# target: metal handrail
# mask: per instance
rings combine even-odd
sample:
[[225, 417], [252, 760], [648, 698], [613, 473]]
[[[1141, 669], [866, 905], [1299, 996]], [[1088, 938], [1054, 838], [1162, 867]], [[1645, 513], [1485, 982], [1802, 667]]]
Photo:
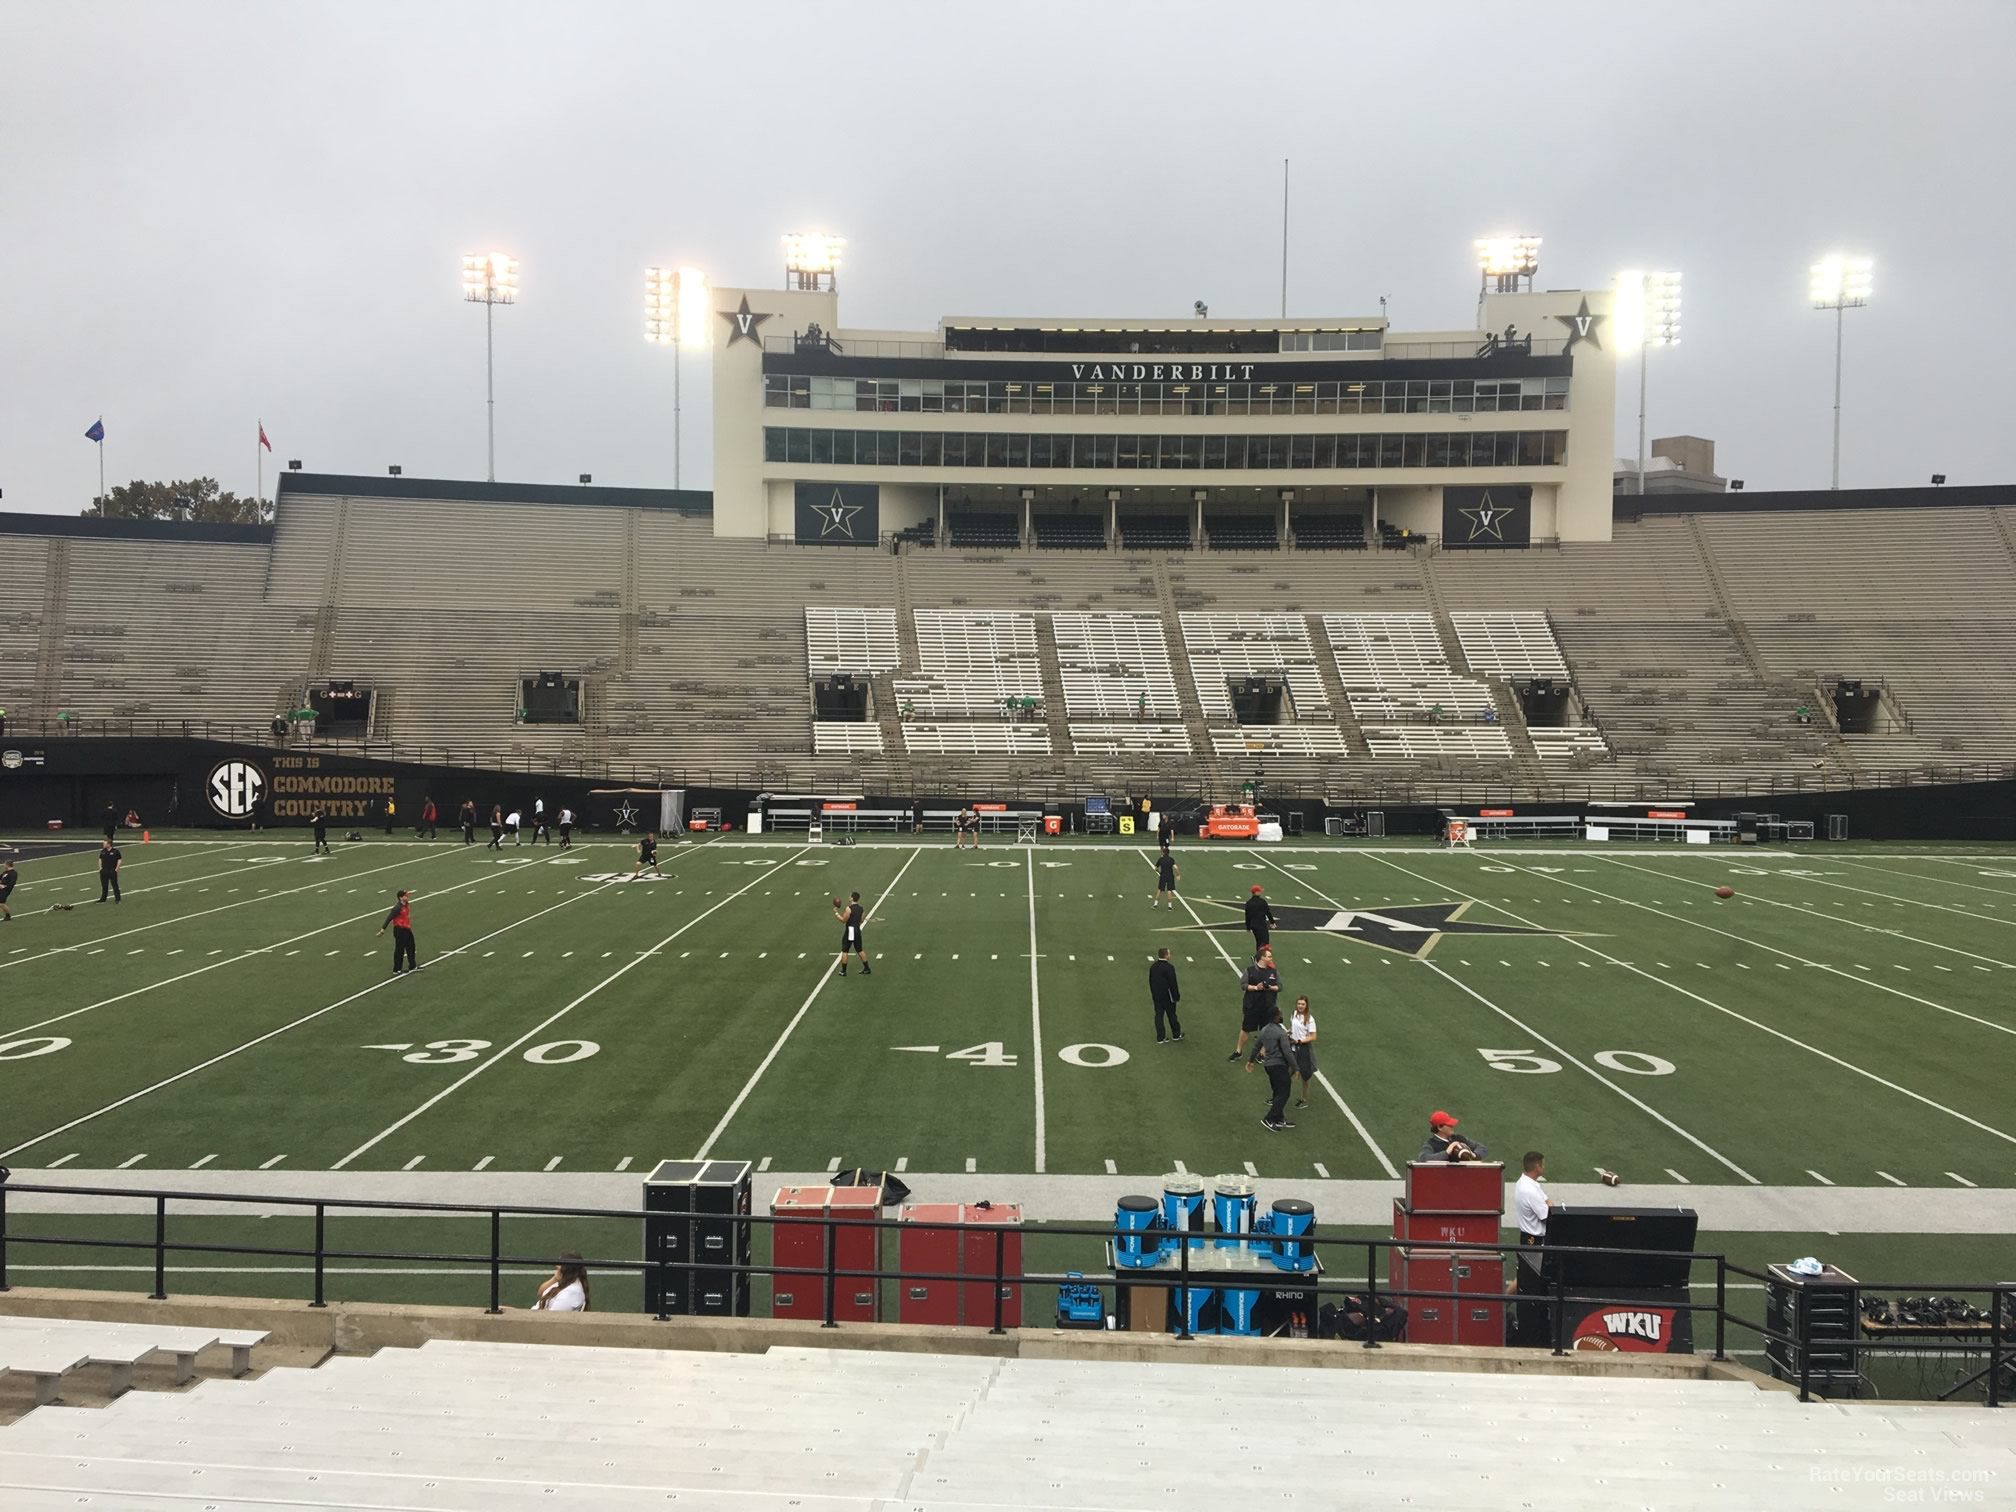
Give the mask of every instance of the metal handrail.
[[[397, 1261], [488, 1266], [490, 1313], [500, 1313], [503, 1267], [558, 1265], [558, 1256], [508, 1254], [501, 1243], [504, 1216], [649, 1222], [675, 1215], [647, 1209], [327, 1198], [8, 1182], [0, 1169], [0, 1294], [9, 1290], [9, 1255], [12, 1244], [151, 1251], [154, 1267], [153, 1300], [166, 1300], [169, 1254], [251, 1255], [313, 1261], [313, 1308], [327, 1307], [326, 1271], [329, 1260]], [[1180, 1233], [1177, 1270], [1123, 1271], [1101, 1282], [1077, 1273], [1008, 1271], [1005, 1260], [1008, 1235], [1025, 1233], [1022, 1225], [942, 1223], [747, 1213], [717, 1216], [724, 1222], [771, 1228], [823, 1228], [824, 1265], [812, 1267], [610, 1257], [573, 1261], [595, 1269], [658, 1275], [662, 1303], [666, 1273], [818, 1278], [823, 1286], [823, 1328], [837, 1328], [836, 1283], [847, 1280], [971, 1282], [970, 1275], [837, 1266], [836, 1235], [863, 1229], [993, 1235], [994, 1306], [991, 1333], [1004, 1334], [1006, 1288], [1069, 1282], [1150, 1287], [1177, 1292], [1177, 1340], [1190, 1339], [1188, 1293], [1194, 1287], [1191, 1251], [1213, 1243], [1214, 1235], [1195, 1229]], [[1480, 1293], [1380, 1286], [1379, 1252], [1392, 1249], [1530, 1255], [1530, 1247], [1518, 1244], [1321, 1235], [1312, 1231], [1278, 1239], [1305, 1247], [1312, 1260], [1324, 1249], [1365, 1253], [1364, 1283], [1327, 1279], [1315, 1270], [1282, 1270], [1273, 1285], [1323, 1296], [1361, 1296], [1367, 1319], [1376, 1323], [1379, 1299], [1480, 1301]], [[489, 1217], [489, 1246], [485, 1251], [352, 1250], [328, 1247], [325, 1222], [330, 1211], [430, 1213]], [[153, 1204], [152, 1239], [114, 1239], [12, 1232], [8, 1194], [115, 1198]], [[312, 1248], [169, 1239], [169, 1202], [258, 1205], [312, 1211], [315, 1228]], [[1727, 1329], [1731, 1324], [1798, 1350], [1800, 1401], [1810, 1400], [1812, 1339], [1778, 1331], [1729, 1311], [1728, 1278], [1773, 1279], [1713, 1251], [1635, 1250], [1603, 1246], [1557, 1246], [1548, 1254], [1678, 1259], [1714, 1265], [1714, 1301], [1661, 1304], [1691, 1314], [1709, 1312], [1715, 1319], [1714, 1361], [1727, 1360]], [[2016, 1361], [2003, 1327], [2005, 1310], [2016, 1309], [2016, 1283], [1883, 1283], [1859, 1283], [1864, 1290], [1950, 1294], [1986, 1292], [1989, 1302], [1986, 1405], [2000, 1407], [2003, 1369]], [[1551, 1305], [1554, 1355], [1566, 1354], [1566, 1305], [1643, 1305], [1643, 1297], [1611, 1297], [1590, 1289], [1568, 1289], [1558, 1270], [1547, 1293], [1494, 1294], [1500, 1306]], [[1045, 1235], [1112, 1240], [1117, 1232], [1111, 1225], [1045, 1224]], [[1239, 1285], [1227, 1287], [1224, 1272], [1205, 1272], [1213, 1289], [1262, 1290], [1264, 1273], [1237, 1273]], [[1879, 1354], [1895, 1345], [1855, 1339], [1823, 1341], [1826, 1348]], [[1161, 1243], [1170, 1229], [1140, 1230], [1140, 1238]], [[1375, 1325], [1361, 1347], [1380, 1348]], [[1273, 1242], [1251, 1234], [1239, 1236], [1242, 1244]]]

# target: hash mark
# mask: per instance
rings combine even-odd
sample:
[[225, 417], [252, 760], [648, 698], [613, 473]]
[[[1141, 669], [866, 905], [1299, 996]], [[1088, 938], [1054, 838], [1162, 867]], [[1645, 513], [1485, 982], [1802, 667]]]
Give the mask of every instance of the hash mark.
[[63, 1165], [77, 1158], [77, 1152], [72, 1152], [50, 1162], [45, 1169], [53, 1169]]
[[757, 1167], [759, 1173], [767, 1172], [771, 1168], [772, 1157], [764, 1156]]
[[1943, 1173], [1957, 1183], [1965, 1187], [1974, 1188], [1977, 1184], [1951, 1171], [1947, 1171]]
[[547, 1172], [551, 1172], [561, 1164], [562, 1157], [557, 1156], [550, 1158], [543, 1169]]
[[269, 1169], [284, 1161], [287, 1157], [284, 1154], [273, 1157], [259, 1166], [261, 1170]]
[[488, 1167], [494, 1159], [494, 1156], [486, 1155], [477, 1161], [472, 1169], [476, 1171], [481, 1171]]
[[1252, 1162], [1242, 1162], [1247, 1175], [1257, 1177], [1257, 1171]]
[[973, 1173], [977, 1171], [977, 1160], [973, 1157], [967, 1157], [965, 1164], [965, 1169], [967, 1173]]
[[1675, 1181], [1684, 1184], [1691, 1184], [1687, 1177], [1672, 1168], [1665, 1168], [1668, 1175], [1674, 1178]]
[[216, 1158], [216, 1154], [213, 1152], [202, 1157], [192, 1164], [188, 1169], [193, 1170], [200, 1169], [208, 1164]]
[[117, 1169], [127, 1169], [145, 1160], [148, 1157], [143, 1153], [134, 1156], [120, 1164]]
[[401, 1169], [407, 1171], [411, 1171], [420, 1165], [424, 1160], [424, 1155], [414, 1157]]
[[615, 1171], [619, 1173], [628, 1169], [632, 1163], [634, 1157], [628, 1156], [624, 1156], [615, 1167]]
[[907, 1156], [898, 1158], [893, 1169], [899, 1174], [907, 1171]]
[[841, 1163], [841, 1158], [836, 1156], [830, 1159], [826, 1168], [828, 1173], [835, 1173], [839, 1171]]
[[1805, 1172], [1816, 1181], [1823, 1185], [1832, 1186], [1833, 1182], [1816, 1171], [1810, 1169]]
[[1324, 1164], [1320, 1162], [1315, 1162], [1314, 1168], [1319, 1176], [1324, 1179], [1329, 1179], [1330, 1174]]
[[1115, 1160], [1108, 1158], [1104, 1160], [1105, 1173], [1109, 1175], [1117, 1175], [1117, 1166]]
[[1175, 1170], [1179, 1173], [1187, 1174], [1187, 1168], [1182, 1160], [1179, 1159], [1173, 1162]]
[[1894, 1185], [1902, 1187], [1908, 1184], [1886, 1171], [1877, 1170], [1875, 1174]]

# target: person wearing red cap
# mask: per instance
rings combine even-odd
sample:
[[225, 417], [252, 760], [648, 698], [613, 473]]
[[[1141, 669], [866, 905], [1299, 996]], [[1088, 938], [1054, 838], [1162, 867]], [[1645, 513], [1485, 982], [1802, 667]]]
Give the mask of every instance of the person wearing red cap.
[[1485, 1153], [1482, 1148], [1454, 1135], [1460, 1121], [1445, 1111], [1438, 1110], [1431, 1113], [1429, 1134], [1416, 1157], [1419, 1162], [1443, 1161], [1451, 1163], [1482, 1160]]
[[1252, 935], [1256, 952], [1269, 946], [1274, 918], [1269, 904], [1260, 885], [1254, 883], [1245, 906], [1245, 926]]

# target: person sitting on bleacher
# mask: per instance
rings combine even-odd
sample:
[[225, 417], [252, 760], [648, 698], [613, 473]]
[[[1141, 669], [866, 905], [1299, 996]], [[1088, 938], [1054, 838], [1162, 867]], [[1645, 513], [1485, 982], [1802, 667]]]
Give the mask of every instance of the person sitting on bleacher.
[[589, 1284], [581, 1255], [571, 1251], [562, 1253], [553, 1273], [538, 1289], [532, 1309], [559, 1312], [586, 1312], [591, 1306]]

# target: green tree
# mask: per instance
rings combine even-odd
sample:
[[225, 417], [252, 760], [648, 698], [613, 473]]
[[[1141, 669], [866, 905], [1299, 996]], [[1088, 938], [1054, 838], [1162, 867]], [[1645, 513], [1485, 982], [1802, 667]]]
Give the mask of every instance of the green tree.
[[269, 523], [272, 518], [272, 505], [266, 501], [244, 498], [222, 489], [215, 478], [199, 478], [169, 482], [135, 482], [113, 489], [81, 513], [87, 517], [209, 523]]

